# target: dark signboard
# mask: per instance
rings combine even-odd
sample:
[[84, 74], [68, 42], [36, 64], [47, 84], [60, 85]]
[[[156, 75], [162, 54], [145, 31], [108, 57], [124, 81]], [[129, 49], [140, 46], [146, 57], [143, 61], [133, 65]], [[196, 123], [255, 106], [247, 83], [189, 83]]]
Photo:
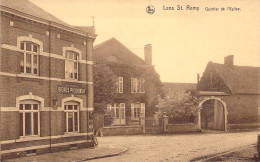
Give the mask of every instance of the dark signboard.
[[68, 87], [64, 86], [58, 86], [58, 90], [57, 88], [58, 93], [62, 93], [73, 94], [86, 94], [86, 89], [84, 88]]

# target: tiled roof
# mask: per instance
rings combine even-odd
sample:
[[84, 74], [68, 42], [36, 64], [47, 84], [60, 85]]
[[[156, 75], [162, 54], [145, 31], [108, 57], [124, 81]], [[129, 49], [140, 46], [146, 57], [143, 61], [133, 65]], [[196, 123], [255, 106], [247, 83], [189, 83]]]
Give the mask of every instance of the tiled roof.
[[190, 90], [194, 90], [196, 89], [196, 85], [198, 84], [194, 83], [178, 83], [168, 82], [164, 82], [163, 85], [163, 89], [165, 93], [165, 94], [172, 93], [176, 94], [185, 93], [185, 91]]
[[[2, 0], [0, 1], [1, 7], [2, 9], [3, 7], [11, 11], [16, 11], [14, 12], [19, 13], [25, 15], [30, 18], [35, 18], [44, 20], [52, 22], [56, 24], [74, 29], [76, 29], [76, 28], [63, 21], [49, 13], [45, 11], [39, 7], [28, 0]], [[86, 31], [92, 31], [87, 33], [95, 34], [96, 33], [92, 33], [93, 29], [89, 30], [85, 30], [85, 31], [81, 29], [80, 31], [86, 33], [88, 32]], [[88, 28], [90, 27], [86, 27], [84, 28]]]
[[[141, 65], [145, 65], [145, 61], [138, 56], [133, 52], [130, 50], [123, 44], [115, 38], [113, 37], [95, 46], [94, 47], [93, 61], [98, 61], [99, 59], [103, 59], [103, 57], [106, 57], [107, 59], [112, 56], [113, 57], [122, 63]], [[103, 52], [100, 52], [101, 51]]]
[[225, 83], [230, 89], [232, 93], [237, 93], [256, 94], [260, 94], [260, 67], [239, 66], [236, 66], [230, 67], [223, 64], [212, 63], [212, 65], [215, 69], [220, 75]]

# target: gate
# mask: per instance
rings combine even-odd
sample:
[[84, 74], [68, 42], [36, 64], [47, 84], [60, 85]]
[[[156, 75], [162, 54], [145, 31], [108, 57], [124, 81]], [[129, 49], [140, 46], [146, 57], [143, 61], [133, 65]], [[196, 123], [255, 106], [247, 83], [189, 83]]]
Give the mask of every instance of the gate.
[[162, 133], [163, 131], [163, 118], [162, 118], [146, 117], [145, 120], [145, 133], [155, 134]]

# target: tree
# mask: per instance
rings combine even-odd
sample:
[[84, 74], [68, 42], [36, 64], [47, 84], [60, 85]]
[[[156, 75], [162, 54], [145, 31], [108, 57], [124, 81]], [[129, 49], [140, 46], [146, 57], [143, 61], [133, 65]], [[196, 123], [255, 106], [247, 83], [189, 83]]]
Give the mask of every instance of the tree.
[[158, 109], [157, 113], [156, 111], [156, 116], [162, 116], [163, 113], [167, 113], [165, 114], [172, 117], [183, 117], [187, 116], [196, 115], [196, 114], [198, 110], [199, 98], [197, 92], [194, 90], [189, 90], [184, 93], [177, 94], [173, 93], [169, 93], [163, 98], [159, 98], [159, 104], [157, 105]]
[[95, 110], [101, 110], [105, 111], [106, 109], [106, 104], [109, 103], [113, 102], [113, 101], [117, 94], [117, 77], [114, 73], [110, 68], [110, 67], [105, 64], [101, 63], [97, 63], [93, 65], [93, 70], [94, 90], [94, 104]]

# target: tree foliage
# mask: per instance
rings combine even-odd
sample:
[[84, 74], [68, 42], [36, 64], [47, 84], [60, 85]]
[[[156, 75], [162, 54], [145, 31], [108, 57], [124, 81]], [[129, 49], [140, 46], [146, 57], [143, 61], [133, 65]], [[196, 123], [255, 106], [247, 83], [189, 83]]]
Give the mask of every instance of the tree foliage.
[[93, 65], [93, 70], [94, 90], [94, 105], [95, 109], [101, 109], [105, 110], [106, 109], [106, 105], [107, 103], [111, 103], [113, 101], [117, 94], [117, 77], [114, 72], [110, 69], [110, 67], [102, 63], [98, 63]]
[[157, 105], [158, 109], [156, 116], [162, 116], [163, 113], [166, 113], [167, 116], [176, 117], [181, 117], [193, 115], [197, 115], [196, 114], [198, 110], [199, 99], [198, 95], [195, 90], [188, 90], [188, 91], [181, 93], [178, 94], [174, 93], [169, 93], [163, 98], [159, 98], [159, 104]]

